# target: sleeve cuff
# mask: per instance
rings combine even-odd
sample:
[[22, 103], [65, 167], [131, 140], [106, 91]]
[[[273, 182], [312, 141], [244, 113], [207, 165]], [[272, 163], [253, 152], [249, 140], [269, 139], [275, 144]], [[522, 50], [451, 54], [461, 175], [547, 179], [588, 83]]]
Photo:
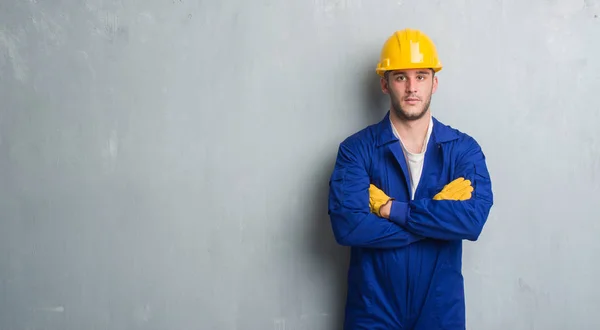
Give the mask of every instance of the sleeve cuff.
[[407, 203], [405, 202], [393, 201], [391, 205], [390, 212], [390, 220], [396, 223], [401, 226], [405, 226], [407, 221], [409, 208]]

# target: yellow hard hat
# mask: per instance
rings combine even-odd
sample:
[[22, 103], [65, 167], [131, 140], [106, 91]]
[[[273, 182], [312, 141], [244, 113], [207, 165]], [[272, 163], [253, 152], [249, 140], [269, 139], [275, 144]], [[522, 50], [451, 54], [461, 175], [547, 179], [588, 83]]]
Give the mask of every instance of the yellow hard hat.
[[385, 41], [380, 56], [380, 61], [377, 66], [376, 71], [380, 76], [384, 75], [385, 71], [391, 70], [410, 69], [430, 68], [437, 72], [442, 69], [442, 65], [439, 59], [435, 45], [429, 37], [421, 31], [412, 29], [405, 29], [396, 32]]

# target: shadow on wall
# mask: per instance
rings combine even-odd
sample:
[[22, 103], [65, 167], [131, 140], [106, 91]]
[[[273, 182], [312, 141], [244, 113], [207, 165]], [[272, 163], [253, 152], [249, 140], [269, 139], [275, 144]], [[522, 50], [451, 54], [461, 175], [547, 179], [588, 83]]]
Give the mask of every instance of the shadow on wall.
[[[335, 240], [328, 214], [329, 179], [334, 166], [337, 150], [336, 148], [332, 153], [328, 154], [327, 160], [323, 161], [315, 174], [317, 184], [313, 187], [314, 213], [312, 217], [313, 222], [309, 237], [311, 238], [309, 243], [321, 265], [322, 273], [326, 278], [325, 283], [329, 286], [327, 292], [333, 295], [328, 298], [330, 309], [326, 313], [331, 313], [328, 318], [328, 323], [325, 329], [343, 329], [343, 323], [347, 283], [347, 272], [349, 257], [349, 248], [338, 245]], [[322, 325], [318, 325], [320, 330]]]
[[[320, 163], [315, 174], [316, 184], [313, 188], [312, 198], [315, 206], [314, 212], [310, 218], [314, 220], [309, 236], [311, 239], [309, 243], [323, 266], [323, 273], [327, 278], [327, 282], [334, 286], [328, 291], [334, 295], [331, 297], [332, 311], [327, 329], [339, 329], [343, 328], [344, 311], [347, 285], [347, 273], [349, 258], [349, 248], [338, 245], [334, 238], [328, 213], [329, 178], [334, 167], [337, 154], [337, 146], [342, 141], [334, 141], [333, 146], [325, 159]], [[361, 95], [357, 103], [360, 108], [359, 113], [364, 115], [363, 121], [364, 127], [380, 121], [387, 110], [387, 99], [380, 89], [379, 77], [374, 72], [371, 58], [365, 61], [363, 79], [359, 79], [355, 87], [359, 91], [353, 95]], [[348, 90], [349, 95], [356, 91]]]
[[377, 59], [378, 54], [372, 54], [372, 56], [365, 60], [364, 68], [363, 79], [359, 80], [360, 85], [356, 87], [360, 92], [356, 94], [363, 96], [358, 104], [365, 109], [361, 112], [365, 115], [365, 126], [381, 121], [386, 112], [389, 110], [389, 97], [381, 91], [380, 76], [375, 71], [375, 67], [373, 63], [373, 58]]

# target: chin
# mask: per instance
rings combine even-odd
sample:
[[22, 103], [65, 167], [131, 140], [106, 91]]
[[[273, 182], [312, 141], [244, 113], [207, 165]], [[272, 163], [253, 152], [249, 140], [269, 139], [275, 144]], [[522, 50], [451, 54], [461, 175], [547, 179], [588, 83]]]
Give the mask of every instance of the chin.
[[403, 114], [405, 119], [411, 121], [413, 121], [421, 119], [425, 116], [426, 112], [408, 112], [410, 113], [404, 112]]
[[424, 116], [424, 113], [420, 111], [414, 111], [416, 112], [411, 112], [405, 113], [405, 116], [409, 117], [407, 118], [412, 118], [416, 119], [420, 118]]

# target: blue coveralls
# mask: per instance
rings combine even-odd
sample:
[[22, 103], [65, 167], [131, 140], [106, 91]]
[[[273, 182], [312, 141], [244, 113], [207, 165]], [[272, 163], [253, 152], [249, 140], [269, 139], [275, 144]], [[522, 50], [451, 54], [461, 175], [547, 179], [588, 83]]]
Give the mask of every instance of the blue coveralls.
[[[388, 112], [381, 122], [369, 126], [350, 136], [340, 144], [334, 169], [330, 179], [329, 214], [336, 241], [342, 245], [351, 247], [351, 258], [347, 278], [348, 291], [346, 300], [344, 330], [390, 330], [397, 329], [424, 330], [442, 329], [446, 330], [465, 329], [465, 306], [462, 270], [462, 239], [477, 241], [493, 203], [492, 187], [484, 155], [478, 143], [470, 136], [440, 122], [434, 117], [432, 133], [427, 146], [422, 174], [414, 199], [410, 201], [410, 179], [401, 145], [392, 130]], [[431, 198], [458, 176], [470, 180], [474, 189], [471, 199], [465, 201], [437, 200]], [[368, 187], [372, 183], [394, 199], [389, 221], [370, 212]]]

